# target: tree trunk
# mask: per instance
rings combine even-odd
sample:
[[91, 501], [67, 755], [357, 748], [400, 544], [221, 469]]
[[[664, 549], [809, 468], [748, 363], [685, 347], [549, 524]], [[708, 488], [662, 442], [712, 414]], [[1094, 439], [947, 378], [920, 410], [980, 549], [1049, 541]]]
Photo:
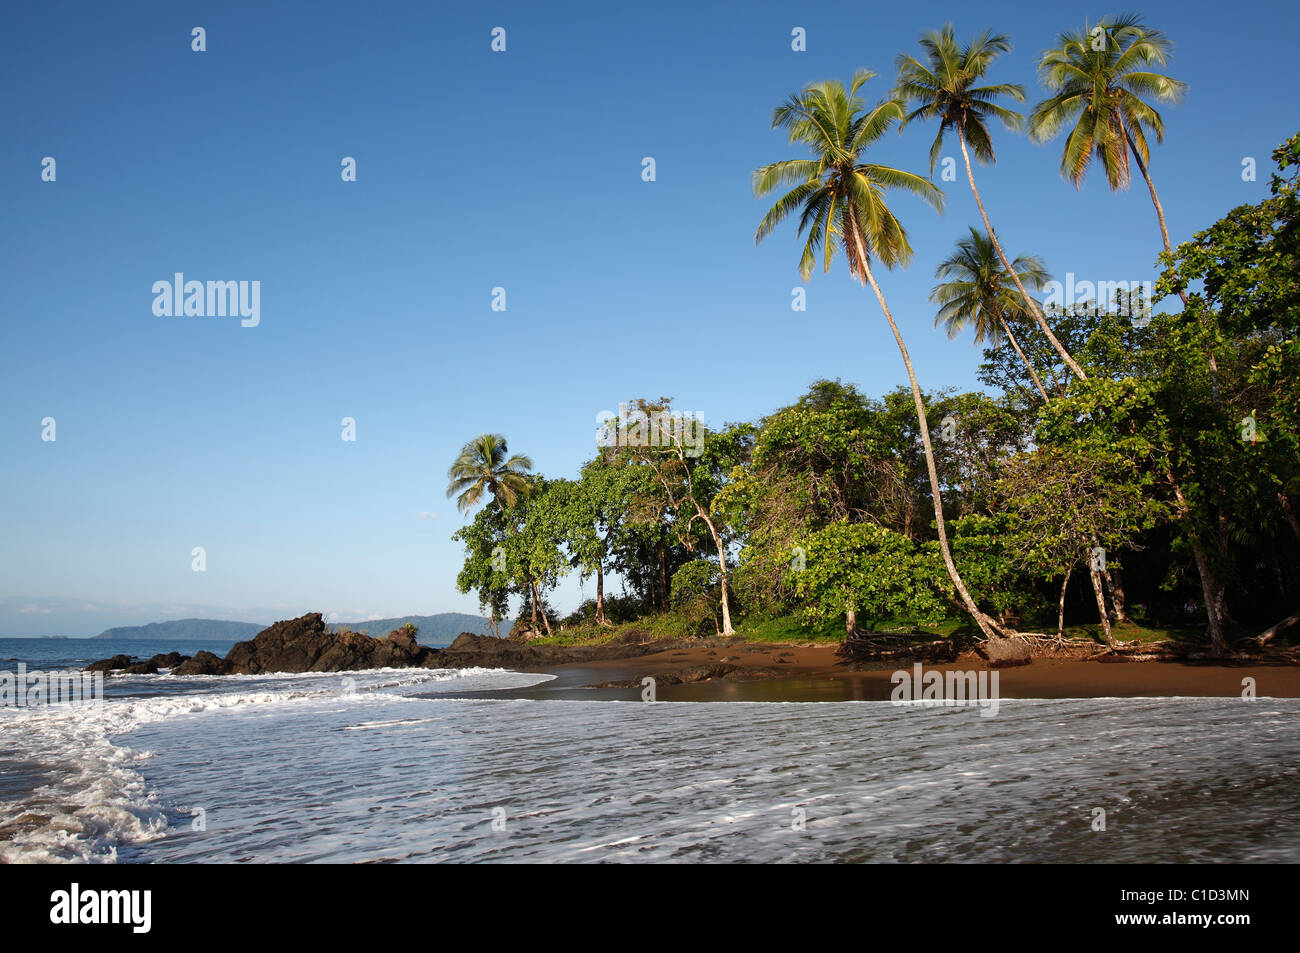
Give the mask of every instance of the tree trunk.
[[664, 545], [661, 539], [656, 545], [657, 566], [656, 567], [658, 599], [661, 610], [666, 611], [670, 605], [670, 594], [667, 581], [666, 558], [666, 553]]
[[1101, 583], [1100, 574], [1089, 555], [1089, 575], [1099, 610], [1101, 624], [1107, 645], [1112, 649], [1117, 646], [1112, 635], [1109, 617], [1106, 608]]
[[1115, 620], [1118, 624], [1127, 621], [1125, 606], [1125, 596], [1123, 588], [1121, 572], [1119, 568], [1112, 569], [1108, 566], [1103, 571], [1104, 580], [1111, 596], [1111, 601], [1115, 611]]
[[[1120, 122], [1124, 129], [1127, 142], [1146, 184], [1157, 215], [1164, 251], [1173, 254], [1162, 205], [1159, 199], [1150, 174], [1131, 134], [1121, 117]], [[1210, 350], [1208, 357], [1211, 376], [1212, 398], [1216, 409], [1221, 407], [1217, 361], [1214, 352]], [[1184, 307], [1188, 306], [1189, 300], [1185, 292], [1179, 288], [1177, 293]]]
[[1024, 353], [1006, 321], [999, 317], [1002, 328], [1013, 348], [1027, 368], [1036, 387], [1046, 404], [1050, 399], [1035, 369]]
[[1071, 577], [1073, 566], [1067, 567], [1060, 595], [1058, 617], [1058, 638], [1063, 638], [1063, 628], [1064, 612], [1067, 588]]
[[1025, 289], [1019, 275], [1011, 266], [992, 227], [975, 183], [963, 129], [959, 123], [958, 135], [970, 186], [989, 237], [992, 242], [1001, 262], [1023, 296], [1027, 307], [1050, 342], [1066, 364], [1080, 380], [1087, 380], [1087, 376], [1063, 346], [1050, 329], [1037, 305]]
[[725, 549], [723, 542], [713, 522], [704, 509], [692, 496], [691, 499], [694, 504], [698, 514], [705, 523], [711, 534], [717, 550], [720, 575], [721, 604], [723, 635], [728, 636], [734, 635], [730, 614], [729, 601], [728, 578]]
[[1166, 464], [1165, 475], [1175, 496], [1177, 516], [1186, 526], [1201, 584], [1210, 632], [1212, 653], [1216, 655], [1226, 654], [1226, 634], [1223, 620], [1219, 613], [1219, 609], [1223, 602], [1221, 586], [1211, 568], [1202, 543], [1191, 520], [1190, 508], [1180, 487], [1174, 480], [1172, 473]]
[[[1126, 138], [1131, 152], [1148, 187], [1150, 196], [1157, 215], [1164, 250], [1170, 254], [1172, 250], [1164, 213], [1152, 180], [1131, 133], [1121, 119], [1121, 124], [1124, 128]], [[1180, 290], [1179, 295], [1184, 305], [1189, 303], [1185, 293]]]
[[[530, 585], [533, 596], [532, 611], [532, 620], [533, 628], [536, 629], [536, 625], [539, 606], [541, 599], [535, 580], [530, 579]], [[543, 626], [548, 636], [553, 634], [549, 619], [543, 607], [541, 614]]]
[[1297, 612], [1278, 622], [1268, 628], [1255, 637], [1256, 641], [1262, 645], [1268, 642], [1280, 632], [1300, 621], [1300, 612]]
[[848, 608], [846, 611], [846, 638], [852, 638], [857, 631], [856, 620], [856, 614], [854, 609]]
[[945, 567], [966, 610], [987, 638], [996, 639], [1000, 636], [996, 624], [977, 607], [959, 574], [950, 551], [942, 508], [942, 498], [924, 403], [905, 343], [879, 286], [870, 268], [860, 229], [854, 220], [854, 235], [861, 272], [860, 277], [869, 283], [887, 320], [906, 368], [917, 415], [933, 500], [938, 538]]
[[597, 581], [596, 598], [596, 612], [595, 621], [600, 625], [608, 624], [605, 615], [603, 592], [603, 566], [598, 562], [596, 568]]
[[1211, 568], [1203, 547], [1198, 539], [1193, 538], [1192, 545], [1194, 558], [1201, 581], [1211, 640], [1211, 652], [1215, 655], [1226, 655], [1226, 639], [1221, 611], [1222, 601], [1221, 586]]

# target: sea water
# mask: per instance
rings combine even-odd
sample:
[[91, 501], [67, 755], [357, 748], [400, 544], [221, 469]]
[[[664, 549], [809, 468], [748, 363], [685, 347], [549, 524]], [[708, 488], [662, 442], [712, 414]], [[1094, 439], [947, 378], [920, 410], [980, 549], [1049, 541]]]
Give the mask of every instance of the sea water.
[[526, 687], [549, 677], [493, 670], [407, 671], [183, 678], [166, 675], [113, 677], [100, 709], [0, 710], [0, 860], [407, 862], [466, 861], [663, 861], [1298, 862], [1300, 854], [1295, 812], [1300, 796], [1300, 700], [1183, 698], [1002, 700], [997, 717], [981, 717], [977, 709], [901, 707], [884, 702], [744, 703], [536, 700], [453, 697], [457, 692]]

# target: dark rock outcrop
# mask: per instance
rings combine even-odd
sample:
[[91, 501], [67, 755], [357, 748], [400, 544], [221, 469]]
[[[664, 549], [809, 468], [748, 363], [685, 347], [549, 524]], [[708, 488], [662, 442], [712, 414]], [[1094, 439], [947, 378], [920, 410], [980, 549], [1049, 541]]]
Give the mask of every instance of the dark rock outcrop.
[[309, 613], [298, 618], [278, 622], [260, 633], [252, 640], [235, 644], [226, 657], [233, 673], [244, 674], [352, 671], [372, 668], [420, 666], [433, 650], [416, 643], [414, 629], [396, 630], [383, 639], [348, 631], [335, 633], [327, 628], [320, 613]]
[[149, 661], [153, 663], [160, 668], [173, 669], [190, 658], [188, 655], [184, 655], [177, 651], [173, 651], [165, 654], [156, 654]]
[[86, 666], [85, 671], [109, 673], [115, 670], [124, 669], [133, 664], [133, 657], [125, 654], [119, 654], [109, 658], [96, 661]]
[[172, 669], [172, 675], [221, 675], [230, 674], [231, 666], [228, 661], [206, 650], [200, 650], [192, 658], [188, 658]]
[[250, 640], [235, 644], [224, 659], [204, 650], [189, 658], [174, 652], [142, 662], [124, 654], [90, 664], [86, 670], [107, 672], [119, 669], [148, 674], [167, 668], [175, 675], [210, 675], [352, 671], [386, 667], [463, 668], [467, 667], [537, 669], [565, 663], [640, 656], [680, 645], [677, 641], [653, 639], [648, 633], [632, 630], [605, 644], [564, 646], [547, 644], [541, 645], [473, 633], [461, 633], [450, 646], [440, 650], [418, 644], [416, 628], [403, 626], [382, 639], [351, 631], [331, 632], [320, 613], [309, 613], [298, 618], [277, 622]]
[[173, 670], [191, 657], [173, 651], [165, 654], [159, 653], [147, 660], [129, 665], [124, 668], [123, 674], [156, 674], [162, 669]]
[[635, 657], [675, 647], [680, 643], [672, 641], [654, 641], [647, 633], [631, 632], [607, 643], [575, 645], [531, 644], [508, 638], [462, 633], [446, 648], [432, 650], [422, 663], [425, 668], [466, 668], [473, 667], [494, 668], [533, 669], [574, 662]]

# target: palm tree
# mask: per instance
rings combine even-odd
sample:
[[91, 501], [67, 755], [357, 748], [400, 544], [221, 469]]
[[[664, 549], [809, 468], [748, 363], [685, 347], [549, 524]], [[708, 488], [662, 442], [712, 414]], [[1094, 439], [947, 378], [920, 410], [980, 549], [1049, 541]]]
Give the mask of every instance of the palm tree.
[[448, 471], [447, 497], [457, 496], [457, 507], [460, 512], [466, 512], [478, 503], [486, 492], [491, 495], [499, 510], [503, 513], [529, 494], [531, 486], [529, 474], [533, 462], [526, 456], [517, 454], [507, 459], [508, 447], [504, 436], [497, 434], [483, 434], [464, 445], [459, 455]]
[[1102, 20], [1096, 27], [1059, 34], [1057, 47], [1043, 52], [1039, 64], [1040, 77], [1052, 96], [1035, 106], [1029, 121], [1030, 137], [1037, 141], [1048, 141], [1074, 121], [1062, 153], [1061, 174], [1079, 188], [1094, 155], [1101, 161], [1111, 190], [1126, 189], [1131, 181], [1130, 156], [1146, 181], [1157, 215], [1165, 252], [1172, 251], [1164, 213], [1148, 169], [1150, 160], [1147, 132], [1154, 133], [1157, 142], [1163, 142], [1164, 124], [1159, 112], [1142, 97], [1170, 103], [1179, 101], [1187, 85], [1149, 68], [1167, 64], [1173, 45], [1160, 31], [1145, 26], [1137, 14]]
[[820, 252], [827, 272], [837, 249], [843, 249], [851, 274], [871, 287], [892, 332], [908, 374], [926, 460], [940, 546], [946, 569], [966, 610], [989, 639], [997, 639], [996, 624], [978, 609], [958, 572], [948, 544], [939, 482], [921, 392], [902, 336], [872, 270], [872, 256], [887, 268], [908, 262], [913, 254], [904, 229], [884, 200], [885, 189], [901, 189], [918, 196], [940, 211], [943, 193], [924, 177], [862, 160], [864, 152], [903, 116], [901, 103], [885, 99], [866, 111], [857, 91], [875, 73], [859, 69], [848, 88], [834, 80], [809, 85], [773, 110], [772, 129], [787, 129], [790, 144], [807, 146], [812, 158], [783, 160], [763, 167], [753, 172], [753, 189], [760, 198], [788, 185], [793, 186], [770, 208], [755, 232], [757, 245], [796, 210], [801, 210], [798, 233], [807, 235], [799, 265], [802, 279], [808, 281]]
[[[935, 319], [935, 326], [944, 325], [950, 340], [968, 327], [973, 327], [975, 344], [986, 342], [996, 346], [1005, 336], [1027, 368], [1036, 387], [1046, 403], [1049, 397], [1034, 367], [1022, 350], [1011, 328], [1011, 321], [1027, 314], [1023, 302], [999, 260], [991, 240], [971, 227], [969, 238], [959, 239], [956, 251], [935, 268], [935, 278], [948, 280], [936, 285], [929, 296], [931, 302], [941, 305]], [[1050, 279], [1043, 262], [1035, 256], [1019, 256], [1011, 263], [1020, 285], [1039, 288]]]
[[[533, 464], [529, 457], [519, 454], [507, 458], [508, 448], [506, 438], [499, 434], [482, 434], [465, 444], [448, 471], [447, 498], [456, 496], [458, 511], [466, 513], [488, 493], [503, 516], [521, 500], [528, 497], [534, 488], [529, 473]], [[532, 593], [532, 621], [535, 627], [540, 599], [535, 580], [530, 577], [529, 582]], [[543, 621], [549, 634], [549, 621], [543, 612]], [[512, 533], [517, 534], [517, 529], [510, 523]], [[496, 611], [493, 606], [494, 628]]]
[[1082, 381], [1086, 375], [1055, 335], [1009, 262], [994, 231], [974, 179], [970, 154], [973, 149], [977, 160], [988, 165], [996, 160], [986, 120], [996, 117], [1010, 130], [1018, 130], [1023, 122], [1021, 114], [994, 102], [1003, 95], [1022, 103], [1025, 98], [1024, 88], [1016, 84], [977, 85], [997, 56], [1010, 50], [1009, 38], [985, 32], [963, 47], [958, 45], [951, 22], [938, 31], [930, 31], [919, 39], [928, 64], [902, 53], [896, 60], [898, 75], [894, 96], [916, 108], [904, 118], [903, 126], [917, 119], [939, 119], [939, 129], [931, 149], [931, 172], [941, 149], [945, 131], [954, 130], [958, 137], [970, 187], [998, 258], [1022, 295], [1025, 307], [1071, 371]]

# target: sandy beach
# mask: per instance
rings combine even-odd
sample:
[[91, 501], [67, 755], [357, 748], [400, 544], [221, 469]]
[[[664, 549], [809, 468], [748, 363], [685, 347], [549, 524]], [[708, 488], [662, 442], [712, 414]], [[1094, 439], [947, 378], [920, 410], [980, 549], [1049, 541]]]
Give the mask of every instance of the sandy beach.
[[[878, 668], [856, 670], [836, 655], [837, 646], [830, 644], [747, 644], [724, 646], [683, 646], [638, 657], [595, 660], [524, 669], [554, 675], [554, 679], [538, 686], [490, 693], [463, 693], [464, 697], [511, 697], [537, 699], [641, 700], [643, 677], [655, 678], [657, 701], [819, 702], [890, 699], [892, 672], [911, 668], [912, 662], [880, 663]], [[1037, 660], [1029, 665], [998, 670], [1000, 696], [1006, 698], [1203, 697], [1241, 697], [1244, 679], [1253, 678], [1257, 697], [1300, 697], [1300, 666], [1251, 663], [1119, 662]], [[983, 671], [989, 667], [977, 656], [965, 656], [954, 662], [925, 666], [925, 671]]]

